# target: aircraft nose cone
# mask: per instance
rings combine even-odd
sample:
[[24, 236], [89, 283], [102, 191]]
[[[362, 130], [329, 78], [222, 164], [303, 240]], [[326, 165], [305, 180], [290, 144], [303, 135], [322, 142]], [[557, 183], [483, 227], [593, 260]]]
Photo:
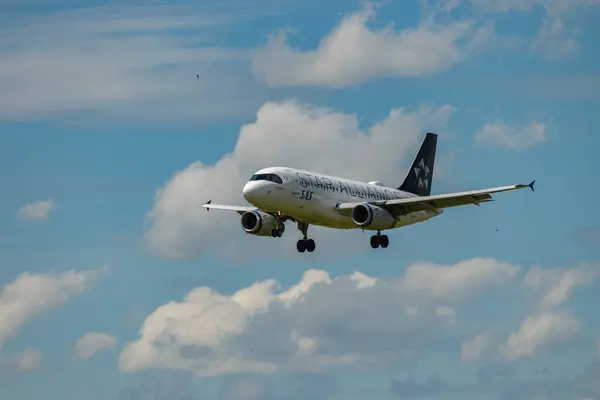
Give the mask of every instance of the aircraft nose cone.
[[253, 198], [255, 198], [256, 186], [253, 182], [247, 182], [243, 188], [242, 192], [243, 196], [248, 202], [252, 203]]

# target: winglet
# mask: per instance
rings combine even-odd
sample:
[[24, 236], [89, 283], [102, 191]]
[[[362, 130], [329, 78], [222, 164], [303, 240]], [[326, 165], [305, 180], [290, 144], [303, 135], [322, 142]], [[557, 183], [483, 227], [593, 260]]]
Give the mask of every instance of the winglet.
[[535, 181], [534, 179], [530, 184], [526, 185], [534, 192], [535, 191], [534, 187]]
[[[204, 206], [211, 204], [212, 200], [207, 201], [204, 205], [206, 205]], [[210, 212], [210, 208], [209, 207], [206, 208], [208, 212], [209, 210]]]

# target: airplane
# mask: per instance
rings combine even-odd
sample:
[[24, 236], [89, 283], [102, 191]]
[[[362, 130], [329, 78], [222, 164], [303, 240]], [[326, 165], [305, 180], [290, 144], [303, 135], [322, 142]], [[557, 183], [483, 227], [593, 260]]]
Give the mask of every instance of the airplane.
[[268, 167], [255, 172], [243, 188], [242, 195], [253, 206], [237, 206], [213, 204], [211, 199], [202, 206], [208, 210], [212, 209], [234, 211], [241, 215], [241, 227], [248, 234], [281, 238], [285, 230], [285, 221], [294, 221], [304, 237], [297, 242], [297, 252], [313, 252], [316, 247], [315, 241], [307, 236], [309, 224], [337, 229], [358, 229], [377, 232], [370, 239], [371, 248], [388, 248], [390, 238], [381, 232], [422, 222], [443, 214], [445, 208], [467, 205], [478, 205], [493, 201], [491, 194], [526, 188], [534, 189], [535, 180], [528, 184], [521, 184], [446, 194], [431, 195], [431, 188], [438, 134], [427, 133], [415, 158], [402, 184], [396, 188], [386, 186], [380, 181], [364, 182], [287, 167]]

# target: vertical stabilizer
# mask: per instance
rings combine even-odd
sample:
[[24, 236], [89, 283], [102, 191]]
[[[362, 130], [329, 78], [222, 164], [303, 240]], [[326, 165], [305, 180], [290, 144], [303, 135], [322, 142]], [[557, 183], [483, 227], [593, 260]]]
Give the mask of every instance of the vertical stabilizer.
[[426, 196], [430, 195], [437, 143], [437, 134], [433, 133], [427, 133], [407, 175], [403, 183], [398, 189], [407, 192], [415, 194], [419, 196]]

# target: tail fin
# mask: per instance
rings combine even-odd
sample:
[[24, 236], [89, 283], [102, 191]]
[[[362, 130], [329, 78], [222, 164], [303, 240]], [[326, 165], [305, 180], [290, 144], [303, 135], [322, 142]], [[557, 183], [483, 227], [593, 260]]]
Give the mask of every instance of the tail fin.
[[427, 133], [408, 173], [403, 183], [398, 189], [407, 192], [415, 194], [419, 196], [426, 196], [430, 195], [437, 143], [437, 134], [433, 133]]

